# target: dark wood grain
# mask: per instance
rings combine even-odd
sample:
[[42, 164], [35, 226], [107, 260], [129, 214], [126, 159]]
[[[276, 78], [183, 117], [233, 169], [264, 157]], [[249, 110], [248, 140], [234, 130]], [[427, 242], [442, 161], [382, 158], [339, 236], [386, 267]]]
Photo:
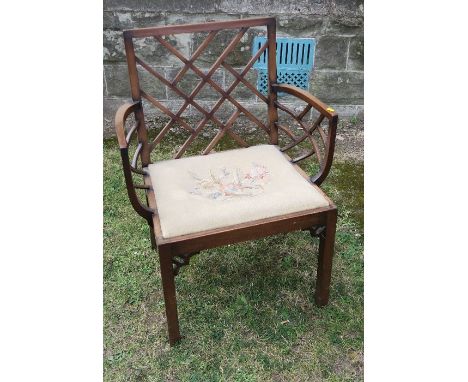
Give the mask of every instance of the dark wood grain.
[[254, 18], [239, 20], [214, 22], [210, 22], [194, 24], [187, 24], [167, 26], [144, 28], [123, 31], [125, 37], [148, 37], [158, 35], [168, 35], [180, 33], [189, 33], [211, 31], [231, 29], [235, 29], [241, 27], [253, 27], [269, 25], [276, 25], [276, 18]]
[[268, 25], [267, 28], [268, 54], [268, 60], [267, 64], [268, 70], [268, 112], [270, 135], [270, 143], [274, 145], [278, 145], [278, 129], [277, 125], [278, 117], [277, 104], [276, 106], [277, 96], [277, 91], [273, 86], [277, 83], [276, 52], [276, 22]]
[[317, 276], [315, 297], [315, 301], [318, 306], [323, 306], [328, 304], [332, 269], [332, 260], [334, 252], [334, 248], [337, 214], [337, 210], [328, 212], [327, 216], [324, 235], [320, 235], [318, 264], [317, 271]]
[[170, 344], [173, 345], [181, 339], [179, 327], [176, 296], [176, 291], [173, 268], [171, 248], [167, 247], [164, 248], [160, 247], [158, 249], [160, 264], [161, 278], [165, 303], [165, 307]]

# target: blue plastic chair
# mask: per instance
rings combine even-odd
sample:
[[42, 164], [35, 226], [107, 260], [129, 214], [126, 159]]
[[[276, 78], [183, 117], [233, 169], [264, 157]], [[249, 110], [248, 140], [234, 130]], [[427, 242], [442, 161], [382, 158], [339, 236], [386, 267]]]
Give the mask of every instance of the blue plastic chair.
[[[309, 79], [314, 64], [315, 48], [315, 39], [311, 38], [276, 38], [276, 53], [277, 75], [277, 82], [281, 84], [290, 84], [305, 90], [309, 90]], [[252, 67], [258, 71], [257, 88], [262, 94], [266, 95], [268, 90], [267, 61], [268, 50], [267, 48]], [[258, 36], [254, 38], [252, 49], [252, 56], [256, 53], [266, 41], [266, 37]]]

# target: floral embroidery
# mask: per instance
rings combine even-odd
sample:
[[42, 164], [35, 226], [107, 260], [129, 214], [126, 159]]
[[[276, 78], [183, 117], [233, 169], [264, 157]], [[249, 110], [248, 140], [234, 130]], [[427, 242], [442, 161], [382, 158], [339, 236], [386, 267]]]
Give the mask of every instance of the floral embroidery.
[[264, 166], [253, 163], [249, 171], [245, 173], [238, 169], [229, 169], [224, 167], [217, 170], [210, 170], [210, 178], [202, 178], [191, 172], [192, 177], [196, 180], [196, 186], [192, 189], [191, 194], [197, 195], [211, 199], [218, 200], [225, 200], [243, 196], [254, 196], [263, 193], [264, 189], [264, 185], [268, 183], [270, 179], [270, 175], [268, 169]]

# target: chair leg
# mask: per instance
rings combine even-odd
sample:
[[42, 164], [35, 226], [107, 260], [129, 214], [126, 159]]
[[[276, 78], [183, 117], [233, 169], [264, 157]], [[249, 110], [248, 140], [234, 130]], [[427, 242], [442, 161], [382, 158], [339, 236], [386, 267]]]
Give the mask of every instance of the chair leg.
[[328, 304], [332, 267], [332, 261], [334, 249], [337, 215], [337, 210], [332, 210], [327, 215], [326, 227], [324, 233], [320, 236], [319, 251], [317, 275], [315, 298], [315, 302], [317, 306], [324, 306]]
[[156, 249], [157, 247], [155, 237], [154, 228], [153, 226], [149, 224], [150, 232], [151, 247], [152, 249]]
[[170, 346], [173, 346], [177, 341], [181, 339], [179, 328], [178, 316], [177, 309], [176, 292], [172, 261], [170, 251], [159, 248], [159, 257], [160, 261], [162, 285], [164, 294], [166, 314]]

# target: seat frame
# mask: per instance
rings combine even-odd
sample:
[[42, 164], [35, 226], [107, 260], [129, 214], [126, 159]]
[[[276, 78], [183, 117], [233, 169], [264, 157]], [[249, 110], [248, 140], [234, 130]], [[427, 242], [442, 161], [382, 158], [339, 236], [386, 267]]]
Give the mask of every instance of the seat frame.
[[[264, 48], [268, 48], [268, 69], [269, 83], [268, 96], [264, 97], [252, 86], [247, 85], [244, 72], [234, 75], [239, 83], [243, 83], [268, 105], [268, 126], [261, 126], [268, 134], [270, 144], [278, 145], [278, 130], [283, 130], [293, 142], [281, 150], [297, 171], [312, 184], [320, 185], [326, 177], [332, 165], [338, 116], [333, 110], [308, 92], [290, 85], [276, 84], [276, 18], [256, 18], [242, 20], [146, 28], [123, 31], [133, 101], [126, 103], [119, 108], [115, 117], [115, 125], [121, 156], [128, 196], [135, 211], [145, 219], [149, 225], [152, 248], [158, 250], [169, 337], [171, 346], [181, 339], [177, 308], [175, 278], [182, 266], [188, 265], [191, 257], [202, 250], [283, 233], [300, 230], [310, 231], [311, 235], [320, 238], [315, 298], [316, 305], [323, 306], [328, 304], [337, 217], [337, 209], [334, 203], [320, 190], [329, 203], [328, 207], [313, 209], [170, 238], [163, 238], [155, 195], [147, 168], [151, 162], [150, 155], [151, 151], [164, 135], [159, 134], [153, 142], [149, 142], [142, 102], [143, 97], [171, 117], [171, 121], [163, 130], [169, 130], [173, 122], [184, 123], [179, 113], [174, 114], [140, 88], [137, 64], [143, 67], [160, 80], [159, 75], [136, 56], [133, 44], [133, 38], [153, 37], [184, 62], [185, 66], [172, 82], [166, 80], [165, 84], [180, 94], [187, 104], [199, 107], [195, 100], [196, 92], [188, 96], [175, 87], [189, 67], [194, 71], [193, 56], [199, 55], [218, 31], [229, 29], [242, 29], [235, 38], [204, 77], [199, 72], [203, 82], [214, 86], [209, 76], [222, 64], [227, 71], [233, 68], [223, 61], [249, 27], [267, 26], [267, 42]], [[160, 36], [181, 33], [205, 32], [209, 32], [208, 37], [189, 59], [179, 56], [175, 49]], [[233, 122], [242, 112], [255, 123], [254, 116], [234, 100], [229, 91], [215, 88], [223, 98], [231, 101], [238, 108], [226, 124], [216, 120], [213, 110], [204, 116], [221, 127], [221, 131], [202, 154], [208, 154], [223, 134], [229, 134], [241, 145], [246, 142], [229, 130]], [[302, 113], [296, 114], [276, 100], [278, 91], [295, 96], [308, 104]], [[305, 131], [304, 136], [298, 137], [278, 121], [278, 108], [289, 114]], [[296, 163], [312, 155], [316, 155], [320, 165], [317, 174], [309, 176]], [[292, 160], [285, 151], [305, 140], [311, 141], [312, 151]], [[320, 114], [310, 129], [303, 123], [302, 118], [312, 109]], [[311, 137], [313, 131], [319, 131], [325, 148], [322, 157], [319, 152], [316, 143]], [[129, 157], [129, 142], [136, 136], [139, 142], [132, 161]], [[126, 120], [133, 113], [136, 123], [126, 132]], [[147, 203], [140, 201], [137, 189], [144, 189]], [[323, 120], [329, 121], [327, 135], [319, 126]], [[143, 184], [135, 184], [133, 175], [142, 176]], [[193, 129], [192, 136], [196, 136], [204, 126]], [[253, 56], [247, 67], [256, 60]], [[179, 151], [176, 158], [184, 154]]]

